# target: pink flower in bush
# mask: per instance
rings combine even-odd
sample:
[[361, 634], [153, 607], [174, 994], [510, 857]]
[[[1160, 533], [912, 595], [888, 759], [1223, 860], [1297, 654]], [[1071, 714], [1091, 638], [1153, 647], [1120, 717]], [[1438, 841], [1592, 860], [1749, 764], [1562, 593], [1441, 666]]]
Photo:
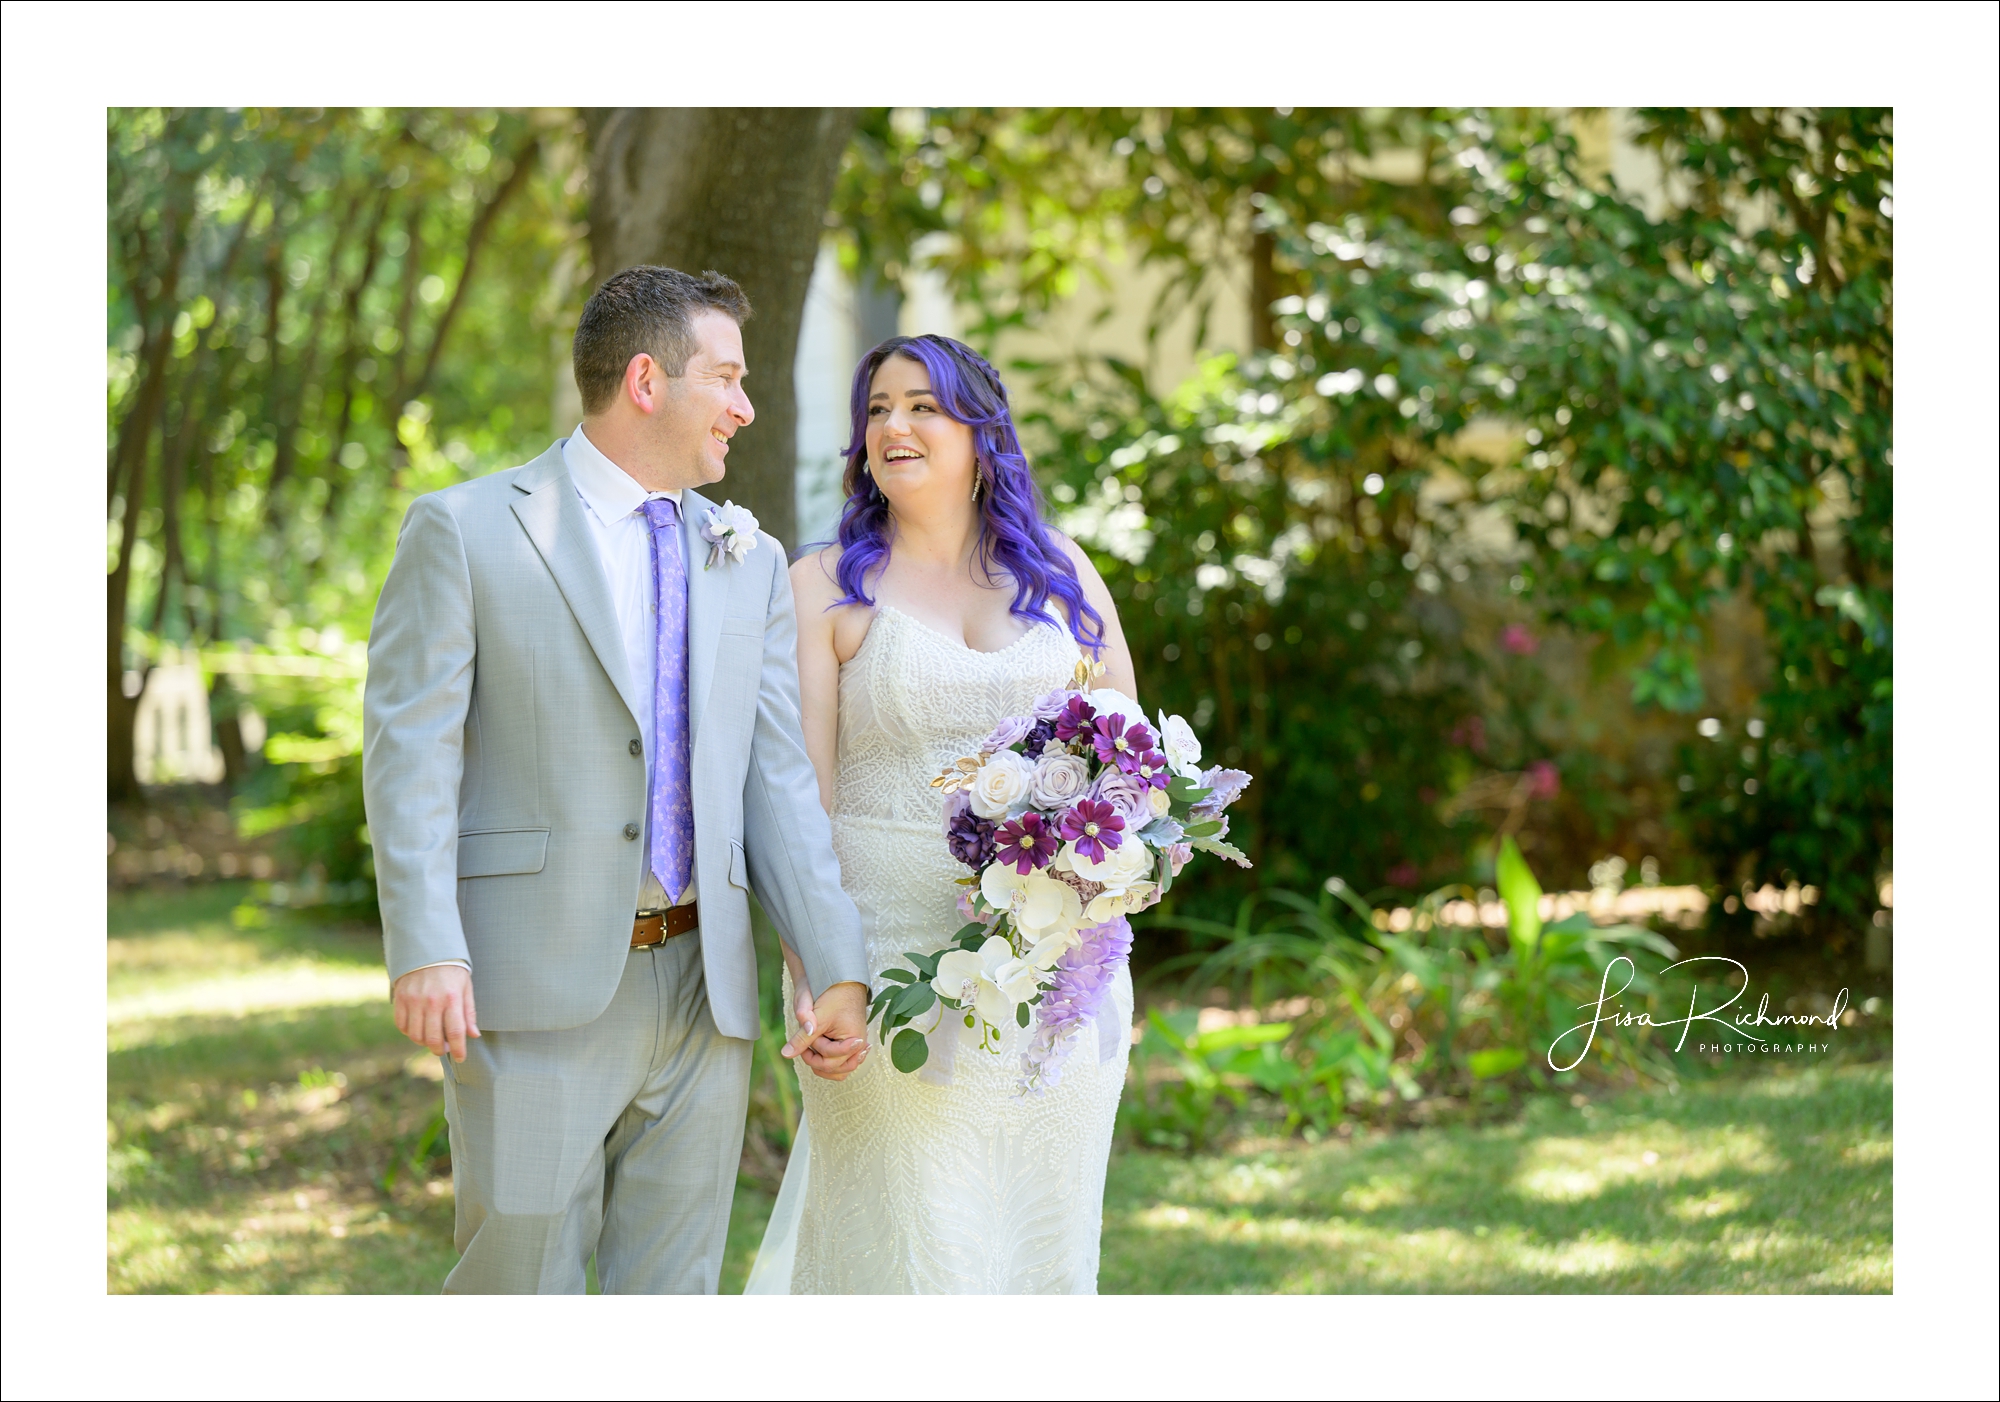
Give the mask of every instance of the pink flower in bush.
[[1552, 762], [1544, 759], [1532, 762], [1527, 767], [1528, 792], [1531, 798], [1543, 800], [1552, 799], [1558, 794], [1560, 785], [1559, 772]]
[[1511, 623], [1504, 628], [1499, 638], [1500, 646], [1506, 651], [1522, 656], [1532, 655], [1538, 650], [1539, 641], [1524, 625], [1517, 623]]

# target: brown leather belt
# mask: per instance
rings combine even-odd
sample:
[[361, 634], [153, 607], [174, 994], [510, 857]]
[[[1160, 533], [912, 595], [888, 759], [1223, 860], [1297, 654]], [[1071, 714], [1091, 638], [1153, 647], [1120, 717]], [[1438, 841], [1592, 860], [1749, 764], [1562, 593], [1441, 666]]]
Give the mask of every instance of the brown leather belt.
[[698, 901], [685, 904], [672, 907], [666, 911], [636, 917], [630, 946], [635, 949], [655, 946], [698, 927]]

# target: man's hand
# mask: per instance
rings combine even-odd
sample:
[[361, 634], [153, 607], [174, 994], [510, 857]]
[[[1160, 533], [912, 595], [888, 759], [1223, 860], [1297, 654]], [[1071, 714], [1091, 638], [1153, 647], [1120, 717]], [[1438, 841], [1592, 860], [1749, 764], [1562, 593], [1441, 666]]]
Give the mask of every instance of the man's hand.
[[802, 1057], [818, 1077], [835, 1081], [843, 1080], [860, 1066], [867, 1053], [866, 1022], [868, 998], [867, 986], [852, 981], [835, 985], [819, 996], [809, 1010], [801, 1008], [801, 1032], [781, 1050], [786, 1058]]
[[461, 966], [453, 964], [428, 967], [409, 972], [397, 980], [392, 991], [395, 1023], [400, 1032], [437, 1055], [448, 1052], [455, 1062], [464, 1062], [466, 1037], [479, 1037], [470, 971]]

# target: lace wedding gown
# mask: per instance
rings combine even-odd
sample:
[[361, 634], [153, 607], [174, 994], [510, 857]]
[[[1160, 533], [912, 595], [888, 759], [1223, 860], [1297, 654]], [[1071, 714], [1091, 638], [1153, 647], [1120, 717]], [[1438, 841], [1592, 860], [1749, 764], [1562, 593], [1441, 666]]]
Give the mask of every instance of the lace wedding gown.
[[[1133, 996], [1129, 972], [1120, 971], [1096, 1030], [1087, 1028], [1062, 1067], [1059, 1084], [1040, 1096], [1016, 1094], [1027, 1031], [1010, 1026], [997, 1055], [960, 1044], [915, 1075], [898, 1072], [880, 1048], [845, 1082], [827, 1082], [799, 1069], [805, 1116], [747, 1293], [1096, 1293], [1103, 1188], [1115, 1114], [1126, 1068]], [[885, 605], [839, 678], [838, 773], [831, 827], [844, 887], [860, 908], [871, 973], [902, 965], [903, 952], [936, 950], [965, 923], [956, 906], [966, 869], [945, 848], [941, 795], [929, 782], [946, 764], [968, 755], [1001, 717], [1026, 713], [1036, 698], [1069, 681], [1081, 654], [1066, 629], [1038, 626], [1004, 650], [982, 654]]]

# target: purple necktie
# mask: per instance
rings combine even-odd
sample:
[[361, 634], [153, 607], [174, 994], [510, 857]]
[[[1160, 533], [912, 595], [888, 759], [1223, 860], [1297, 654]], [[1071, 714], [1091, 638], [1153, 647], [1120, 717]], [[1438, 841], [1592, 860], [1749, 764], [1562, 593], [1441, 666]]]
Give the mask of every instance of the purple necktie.
[[653, 761], [649, 799], [650, 837], [649, 864], [671, 903], [676, 903], [691, 881], [694, 826], [691, 801], [688, 693], [687, 580], [675, 502], [657, 497], [642, 504], [651, 532], [655, 603], [656, 675], [653, 700], [654, 720]]

